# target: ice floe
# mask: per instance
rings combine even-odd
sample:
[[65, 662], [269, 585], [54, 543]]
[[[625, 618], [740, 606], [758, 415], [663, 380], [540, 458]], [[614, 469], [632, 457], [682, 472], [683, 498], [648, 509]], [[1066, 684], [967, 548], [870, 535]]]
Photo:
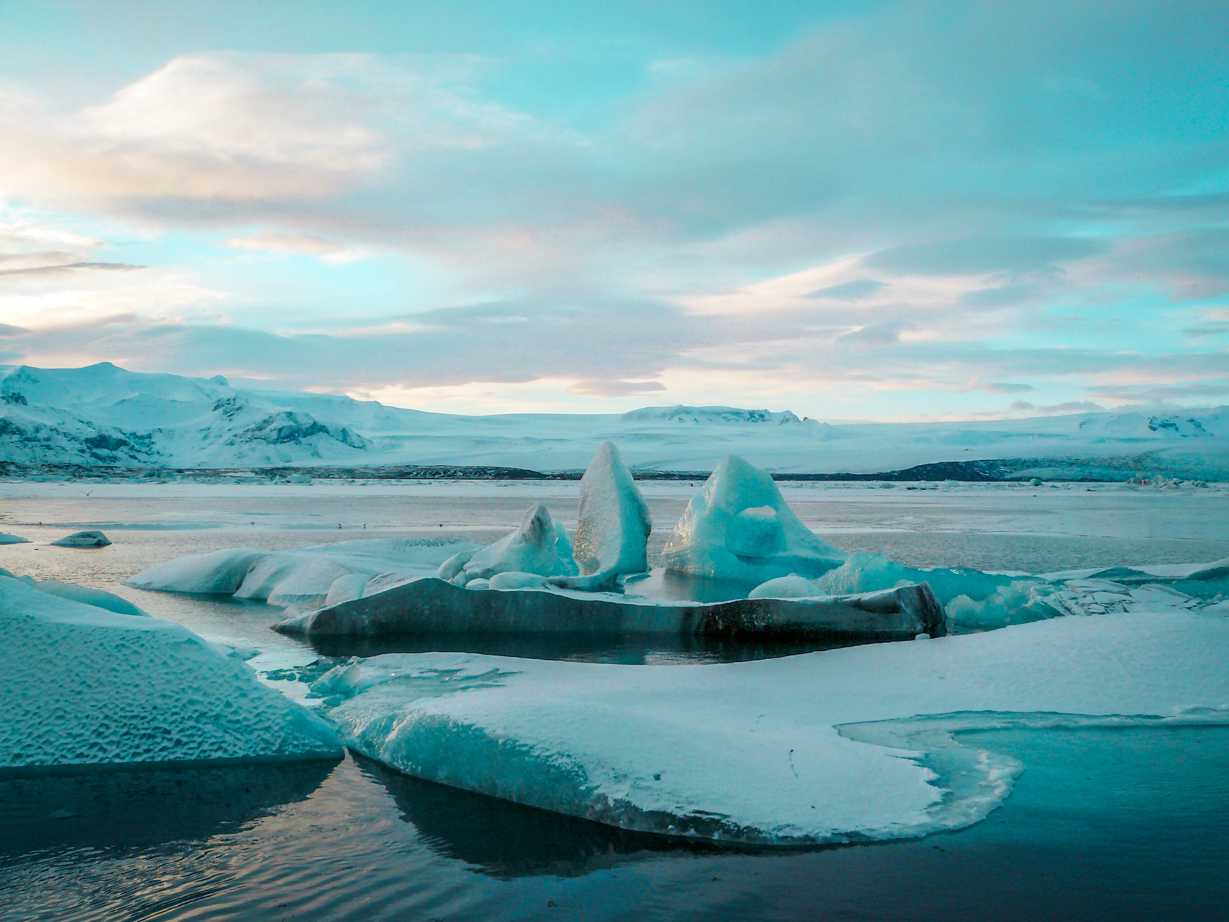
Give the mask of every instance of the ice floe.
[[706, 666], [631, 666], [528, 660], [466, 654], [385, 654], [336, 668], [313, 685], [354, 750], [420, 778], [629, 829], [746, 843], [805, 844], [892, 839], [960, 827], [981, 819], [1008, 795], [1020, 765], [961, 739], [957, 731], [984, 727], [1202, 723], [1229, 723], [1229, 619], [1169, 611], [1055, 620], [927, 641], [856, 647], [771, 660]]
[[181, 625], [152, 618], [118, 614], [53, 595], [15, 579], [0, 576], [0, 671], [6, 679], [0, 695], [0, 768], [13, 769], [72, 765], [230, 760], [335, 758], [342, 753], [336, 732], [318, 716], [265, 685], [238, 659], [225, 655]]
[[24, 538], [16, 535], [0, 532], [0, 545], [5, 545], [25, 543], [29, 543], [29, 539]]
[[735, 456], [728, 456], [722, 460], [699, 492], [691, 499], [662, 554], [667, 569], [703, 578], [758, 582], [792, 574], [813, 578], [841, 565], [847, 556], [812, 533], [788, 506], [770, 475]]
[[140, 589], [185, 593], [224, 594], [238, 598], [262, 600], [279, 607], [306, 608], [334, 605], [380, 591], [418, 577], [435, 574], [443, 560], [457, 555], [459, 550], [471, 554], [480, 548], [472, 543], [447, 539], [370, 539], [273, 552], [240, 548], [178, 558], [152, 567], [126, 580], [126, 584]]
[[87, 530], [71, 534], [52, 542], [52, 546], [72, 548], [99, 548], [108, 546], [112, 543], [103, 532], [96, 530]]

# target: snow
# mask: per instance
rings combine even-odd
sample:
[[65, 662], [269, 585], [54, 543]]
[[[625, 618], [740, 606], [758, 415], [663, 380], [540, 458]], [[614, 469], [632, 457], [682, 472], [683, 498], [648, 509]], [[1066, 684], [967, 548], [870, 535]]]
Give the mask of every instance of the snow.
[[747, 597], [751, 599], [774, 598], [781, 599], [814, 597], [824, 594], [815, 583], [795, 574], [770, 579], [751, 590]]
[[114, 613], [53, 595], [15, 579], [0, 577], [0, 670], [6, 679], [0, 694], [0, 768], [194, 761], [338, 758], [343, 753], [335, 731], [319, 717], [265, 685], [238, 659], [226, 656], [182, 626], [156, 619]]
[[492, 576], [488, 582], [489, 588], [496, 590], [533, 589], [545, 587], [546, 583], [546, 577], [531, 573], [512, 571], [505, 571]]
[[704, 666], [631, 666], [528, 660], [466, 654], [386, 654], [335, 668], [314, 685], [351, 748], [419, 778], [629, 829], [748, 843], [800, 844], [891, 839], [964, 826], [982, 818], [1008, 795], [1020, 765], [952, 735], [959, 730], [1013, 725], [1046, 726], [1229, 723], [1229, 619], [1169, 611], [1053, 620], [985, 633], [912, 643], [864, 646], [771, 660]]
[[647, 503], [636, 485], [617, 448], [607, 441], [596, 452], [579, 484], [580, 496], [574, 556], [582, 574], [596, 585], [605, 582], [611, 577], [648, 571], [647, 543], [652, 527], [652, 520]]
[[107, 591], [66, 583], [53, 579], [35, 580], [27, 575], [15, 578], [41, 592], [119, 614], [138, 616], [147, 616], [145, 612], [129, 601]]
[[14, 535], [0, 532], [0, 545], [4, 545], [24, 543], [29, 543], [29, 539]]
[[760, 582], [771, 578], [795, 573], [814, 577], [839, 566], [846, 555], [811, 533], [788, 506], [770, 475], [736, 456], [728, 456], [721, 461], [698, 494], [693, 496], [662, 553], [667, 569], [704, 578]]
[[0, 444], [0, 460], [28, 464], [116, 465], [122, 468], [231, 468], [297, 465], [493, 465], [543, 471], [580, 470], [604, 441], [619, 443], [632, 470], [710, 471], [726, 453], [740, 454], [773, 471], [871, 474], [945, 462], [1002, 461], [1006, 466], [989, 470], [1023, 480], [1081, 477], [1117, 480], [1164, 477], [1166, 488], [1180, 488], [1169, 480], [1229, 480], [1229, 407], [1158, 414], [1139, 411], [1092, 413], [1031, 419], [907, 424], [871, 424], [801, 419], [793, 412], [721, 407], [650, 407], [621, 414], [520, 414], [466, 418], [394, 408], [344, 397], [235, 388], [218, 377], [210, 379], [130, 372], [107, 363], [74, 370], [0, 366], [0, 418], [5, 438]]
[[317, 608], [341, 603], [390, 588], [408, 580], [436, 573], [443, 559], [477, 550], [477, 545], [458, 540], [413, 538], [360, 540], [275, 552], [240, 548], [178, 558], [154, 566], [126, 580], [125, 584], [141, 589], [166, 592], [224, 594], [237, 598], [261, 600], [275, 606], [293, 609]]
[[52, 542], [51, 546], [74, 548], [99, 548], [108, 546], [112, 543], [101, 531], [93, 530], [87, 530], [71, 534]]
[[571, 545], [565, 527], [553, 521], [545, 505], [539, 502], [528, 509], [519, 527], [495, 543], [474, 553], [451, 581], [462, 586], [474, 579], [489, 579], [498, 573], [509, 572], [533, 573], [542, 576], [574, 576], [577, 572]]

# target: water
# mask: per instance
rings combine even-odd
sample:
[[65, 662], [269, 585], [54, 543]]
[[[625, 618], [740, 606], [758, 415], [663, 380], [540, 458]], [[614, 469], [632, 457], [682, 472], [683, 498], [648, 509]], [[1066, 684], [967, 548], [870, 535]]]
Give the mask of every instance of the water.
[[[1019, 759], [1026, 768], [1012, 796], [984, 822], [953, 834], [888, 844], [787, 852], [722, 850], [636, 835], [421, 782], [351, 756], [336, 764], [211, 767], [0, 778], [0, 919], [801, 919], [1089, 919], [1226, 918], [1229, 901], [1229, 728], [979, 732], [981, 745]], [[366, 536], [443, 535], [489, 540], [515, 525], [529, 502], [543, 498], [562, 521], [574, 526], [575, 484], [333, 485], [323, 487], [0, 484], [0, 529], [33, 539], [33, 544], [0, 547], [0, 567], [117, 591], [158, 616], [182, 622], [207, 638], [261, 649], [253, 665], [297, 698], [318, 657], [425, 648], [433, 641], [405, 640], [321, 649], [268, 630], [281, 612], [264, 605], [140, 592], [120, 585], [122, 579], [166, 558], [234, 546], [284, 548]], [[1189, 562], [1229, 557], [1229, 492], [989, 486], [923, 491], [840, 485], [787, 486], [787, 498], [808, 524], [845, 549], [880, 551], [914, 566], [959, 565], [1033, 571], [1122, 564]], [[629, 662], [690, 661], [778, 654], [781, 650], [585, 645], [564, 638], [546, 647], [498, 638], [469, 638], [462, 645], [475, 651]], [[650, 550], [654, 559], [692, 489], [684, 484], [648, 484], [645, 489], [658, 526]], [[84, 527], [102, 527], [116, 544], [98, 551], [48, 548], [47, 541]]]
[[1047, 920], [1217, 919], [1229, 908], [1229, 788], [1229, 728], [979, 732], [980, 744], [1021, 760], [1027, 767], [1008, 802], [982, 823], [962, 831], [902, 842], [790, 852], [724, 851], [644, 837], [422, 782], [350, 757], [339, 765], [116, 773], [1, 782], [0, 876], [5, 919], [158, 920], [656, 919]]

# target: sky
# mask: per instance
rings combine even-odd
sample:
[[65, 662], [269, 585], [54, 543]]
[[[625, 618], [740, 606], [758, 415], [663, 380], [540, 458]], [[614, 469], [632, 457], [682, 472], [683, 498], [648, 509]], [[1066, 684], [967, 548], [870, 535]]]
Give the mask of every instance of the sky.
[[908, 420], [1031, 416], [1128, 407], [1208, 407], [1229, 401], [1229, 14], [1220, 2], [668, 2], [300, 2], [0, 3], [0, 363], [64, 368], [108, 360], [131, 370], [228, 377], [232, 384], [338, 393], [442, 413], [613, 412], [670, 403], [762, 407], [825, 419]]

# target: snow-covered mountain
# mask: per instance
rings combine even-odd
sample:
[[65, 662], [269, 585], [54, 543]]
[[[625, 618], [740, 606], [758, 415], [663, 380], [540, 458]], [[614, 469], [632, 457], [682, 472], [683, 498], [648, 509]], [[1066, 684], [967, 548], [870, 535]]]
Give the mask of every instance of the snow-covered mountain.
[[374, 467], [396, 465], [497, 466], [546, 471], [581, 470], [602, 441], [616, 441], [629, 465], [641, 471], [710, 471], [724, 454], [735, 453], [773, 471], [801, 474], [869, 474], [936, 464], [926, 476], [1088, 476], [1118, 479], [1152, 475], [1229, 481], [1229, 408], [1169, 413], [1097, 413], [1007, 421], [900, 424], [828, 424], [783, 412], [717, 407], [652, 407], [621, 414], [519, 414], [465, 417], [394, 408], [339, 396], [232, 388], [222, 376], [206, 379], [132, 372], [105, 363], [77, 369], [0, 368], [0, 461], [23, 468], [46, 465], [115, 466], [133, 468], [244, 468], [282, 466]]

